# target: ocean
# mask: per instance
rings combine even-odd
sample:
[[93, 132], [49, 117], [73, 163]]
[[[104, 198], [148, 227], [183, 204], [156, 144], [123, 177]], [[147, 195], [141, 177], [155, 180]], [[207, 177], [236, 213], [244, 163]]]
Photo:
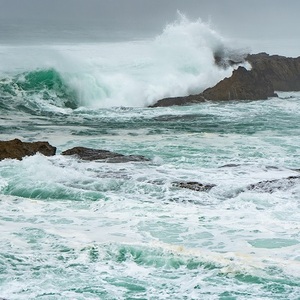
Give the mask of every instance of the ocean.
[[[300, 175], [300, 92], [279, 92], [279, 97], [256, 101], [207, 102], [189, 106], [156, 108], [147, 107], [163, 97], [182, 96], [200, 92], [232, 73], [233, 67], [221, 68], [214, 65], [214, 52], [230, 55], [241, 51], [229, 46], [228, 41], [201, 21], [190, 21], [183, 17], [178, 21], [169, 25], [158, 36], [133, 39], [109, 38], [92, 42], [71, 40], [45, 41], [42, 34], [39, 41], [24, 40], [20, 44], [6, 38], [0, 45], [0, 140], [18, 138], [24, 141], [47, 141], [57, 148], [57, 155], [48, 158], [40, 154], [19, 160], [0, 160], [0, 297], [8, 300], [101, 299], [197, 299], [219, 300], [300, 299], [300, 179], [291, 182], [288, 177]], [[61, 152], [76, 146], [108, 150], [128, 155], [142, 155], [150, 159], [145, 162], [112, 163], [100, 161], [83, 161], [75, 157], [62, 156]], [[173, 183], [185, 181], [216, 185], [210, 191], [197, 191], [178, 187]], [[249, 185], [260, 183], [256, 188], [249, 189]]]

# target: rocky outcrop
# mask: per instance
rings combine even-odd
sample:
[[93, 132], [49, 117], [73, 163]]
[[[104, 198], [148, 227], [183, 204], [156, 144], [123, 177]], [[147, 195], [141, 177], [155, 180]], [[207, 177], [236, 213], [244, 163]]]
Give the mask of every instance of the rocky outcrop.
[[296, 58], [293, 58], [276, 55], [271, 56], [266, 53], [261, 53], [257, 54], [248, 55], [246, 59], [252, 66], [252, 72], [263, 75], [265, 78], [271, 82], [275, 91], [300, 91], [300, 57]]
[[238, 69], [234, 71], [230, 78], [225, 78], [212, 88], [206, 89], [202, 94], [205, 99], [210, 100], [252, 100], [265, 99], [276, 96], [272, 83], [262, 74], [258, 73], [254, 71], [249, 71], [242, 67], [238, 67]]
[[271, 56], [266, 53], [261, 53], [249, 55], [244, 59], [251, 64], [251, 70], [246, 70], [245, 68], [241, 67], [234, 71], [230, 78], [226, 78], [213, 87], [205, 90], [202, 94], [203, 97], [208, 100], [251, 100], [266, 99], [270, 97], [276, 96], [275, 91], [300, 91], [300, 57], [296, 58], [290, 58], [282, 56], [274, 55]]
[[217, 186], [214, 184], [204, 184], [197, 182], [183, 181], [179, 181], [181, 182], [174, 182], [171, 184], [175, 187], [188, 189], [196, 191], [206, 192], [211, 190], [214, 186]]
[[175, 97], [165, 98], [158, 101], [154, 104], [148, 107], [164, 107], [178, 105], [176, 106], [181, 106], [193, 104], [203, 102], [205, 101], [204, 97], [200, 94], [196, 95], [192, 95], [183, 97]]
[[56, 151], [56, 147], [51, 146], [48, 142], [22, 142], [22, 141], [18, 139], [13, 139], [15, 140], [5, 141], [0, 141], [0, 160], [7, 159], [5, 158], [12, 159], [16, 159], [20, 160], [24, 157], [26, 156], [30, 156], [34, 155], [39, 152], [40, 153], [46, 156], [51, 156], [55, 155]]
[[257, 192], [263, 192], [272, 193], [279, 190], [286, 190], [294, 186], [295, 185], [300, 183], [300, 176], [288, 176], [290, 177], [279, 179], [261, 181], [257, 183], [248, 185], [245, 190], [253, 190]]
[[[258, 192], [263, 193], [273, 193], [277, 191], [283, 191], [287, 190], [300, 183], [300, 176], [289, 176], [289, 177], [278, 179], [269, 180], [261, 181], [256, 183], [250, 184], [244, 188], [242, 188], [236, 191], [236, 194], [243, 192], [250, 191]], [[172, 185], [174, 187], [188, 189], [195, 191], [202, 192], [209, 192], [212, 188], [216, 186], [215, 184], [205, 184], [197, 182], [191, 181], [180, 181], [176, 182], [173, 182]]]
[[228, 66], [247, 61], [251, 64], [251, 70], [248, 70], [241, 66], [234, 70], [231, 77], [223, 79], [213, 87], [207, 89], [200, 94], [192, 95], [186, 97], [168, 98], [160, 100], [150, 107], [180, 105], [184, 105], [202, 102], [206, 100], [216, 101], [235, 100], [261, 100], [276, 96], [275, 91], [300, 91], [300, 57], [296, 58], [292, 58], [275, 55], [271, 56], [265, 53], [247, 55], [243, 61], [226, 61], [221, 53], [215, 56], [215, 64], [220, 68], [227, 68]]
[[74, 155], [79, 158], [83, 160], [93, 161], [94, 160], [101, 160], [112, 163], [136, 162], [145, 161], [149, 161], [149, 159], [143, 156], [137, 155], [125, 155], [105, 150], [96, 149], [83, 147], [75, 147], [73, 148], [62, 152], [62, 155]]

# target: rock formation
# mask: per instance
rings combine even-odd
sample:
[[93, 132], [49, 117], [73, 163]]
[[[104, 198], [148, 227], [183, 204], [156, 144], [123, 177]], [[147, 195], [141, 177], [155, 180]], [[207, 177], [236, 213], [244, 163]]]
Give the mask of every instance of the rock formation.
[[269, 81], [263, 73], [261, 74], [254, 71], [249, 71], [244, 68], [240, 66], [237, 70], [234, 70], [232, 75], [230, 78], [226, 78], [219, 82], [218, 84], [211, 88], [206, 89], [202, 94], [205, 99], [210, 100], [252, 100], [265, 99], [276, 96], [273, 86], [270, 80]]
[[259, 192], [263, 192], [272, 193], [279, 190], [286, 190], [292, 187], [300, 182], [300, 176], [288, 176], [290, 177], [279, 179], [261, 181], [257, 183], [248, 185], [245, 190], [253, 190]]
[[[202, 102], [206, 100], [216, 101], [233, 100], [261, 100], [276, 96], [275, 91], [300, 91], [300, 57], [296, 58], [291, 58], [275, 55], [270, 56], [266, 53], [261, 53], [257, 54], [249, 54], [244, 61], [248, 61], [252, 67], [250, 71], [241, 66], [234, 70], [231, 77], [223, 79], [213, 87], [206, 89], [202, 94], [192, 95], [186, 97], [168, 98], [160, 100], [150, 107], [179, 105], [183, 105]], [[216, 56], [214, 61], [218, 67], [223, 68], [229, 65], [222, 57]], [[233, 65], [241, 62], [232, 62]]]
[[246, 59], [252, 66], [252, 72], [256, 72], [257, 74], [261, 74], [272, 83], [273, 87], [275, 91], [300, 91], [300, 57], [296, 58], [291, 58], [282, 56], [274, 55], [271, 56], [266, 53], [260, 53], [256, 54], [248, 55]]
[[197, 182], [183, 181], [179, 181], [181, 182], [174, 182], [171, 184], [175, 187], [188, 189], [196, 191], [200, 191], [202, 192], [206, 191], [206, 192], [211, 190], [211, 189], [217, 185], [213, 184], [204, 184]]
[[181, 97], [165, 98], [158, 101], [154, 104], [148, 107], [162, 107], [173, 106], [175, 105], [180, 106], [192, 104], [196, 103], [205, 102], [205, 101], [204, 97], [200, 94], [196, 95], [193, 95]]
[[22, 142], [22, 141], [18, 139], [13, 139], [15, 140], [5, 141], [0, 141], [0, 160], [6, 159], [7, 158], [12, 159], [16, 159], [20, 160], [24, 157], [26, 156], [30, 156], [34, 155], [38, 152], [46, 156], [51, 156], [55, 155], [56, 151], [56, 147], [51, 146], [48, 142]]
[[133, 162], [144, 161], [150, 161], [146, 157], [138, 155], [125, 155], [105, 150], [95, 149], [83, 147], [75, 147], [73, 148], [62, 152], [62, 155], [74, 155], [83, 160], [89, 160], [87, 161], [98, 160], [103, 160], [107, 162], [114, 163], [121, 163], [133, 161]]

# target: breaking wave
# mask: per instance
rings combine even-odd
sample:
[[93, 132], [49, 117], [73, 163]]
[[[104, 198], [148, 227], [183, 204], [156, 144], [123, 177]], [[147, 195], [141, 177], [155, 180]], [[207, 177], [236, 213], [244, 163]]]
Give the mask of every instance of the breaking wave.
[[[96, 107], [111, 107], [115, 106], [140, 107], [150, 105], [163, 97], [182, 96], [201, 92], [206, 88], [212, 86], [225, 77], [230, 75], [234, 67], [225, 61], [243, 61], [243, 50], [233, 50], [222, 36], [201, 20], [191, 21], [184, 16], [179, 14], [178, 20], [171, 24], [167, 25], [161, 34], [155, 38], [141, 41], [106, 43], [61, 45], [25, 46], [12, 47], [6, 46], [1, 48], [0, 65], [0, 88], [1, 106], [9, 107], [13, 102], [16, 108], [24, 107], [31, 110], [59, 108]], [[222, 62], [222, 66], [216, 64], [216, 59]]]

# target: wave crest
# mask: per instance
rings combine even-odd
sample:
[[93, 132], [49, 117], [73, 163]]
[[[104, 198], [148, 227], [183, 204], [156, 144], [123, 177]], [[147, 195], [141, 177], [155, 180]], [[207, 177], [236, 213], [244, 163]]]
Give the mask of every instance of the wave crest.
[[[183, 15], [179, 13], [178, 20], [166, 26], [162, 33], [155, 38], [141, 41], [66, 45], [56, 45], [31, 48], [8, 49], [7, 55], [12, 61], [0, 63], [7, 66], [14, 65], [16, 70], [24, 69], [23, 73], [0, 81], [0, 93], [1, 98], [13, 96], [28, 101], [24, 104], [33, 109], [47, 106], [63, 108], [67, 107], [72, 108], [83, 106], [92, 108], [99, 107], [143, 107], [153, 104], [161, 98], [196, 94], [215, 84], [224, 78], [230, 76], [237, 63], [243, 61], [243, 51], [232, 49], [227, 41], [208, 24], [200, 20], [190, 21]], [[37, 67], [36, 71], [28, 71], [28, 67]], [[32, 60], [32, 49], [36, 59]], [[5, 61], [5, 55], [0, 57]]]
[[51, 69], [42, 69], [28, 72], [24, 72], [13, 76], [8, 76], [4, 78], [0, 79], [0, 95], [2, 108], [11, 109], [16, 108], [22, 110], [31, 111], [35, 113], [45, 110], [53, 110], [53, 107], [68, 108], [74, 109], [77, 107], [75, 91], [70, 88], [65, 82], [60, 74], [55, 69], [49, 68]]

